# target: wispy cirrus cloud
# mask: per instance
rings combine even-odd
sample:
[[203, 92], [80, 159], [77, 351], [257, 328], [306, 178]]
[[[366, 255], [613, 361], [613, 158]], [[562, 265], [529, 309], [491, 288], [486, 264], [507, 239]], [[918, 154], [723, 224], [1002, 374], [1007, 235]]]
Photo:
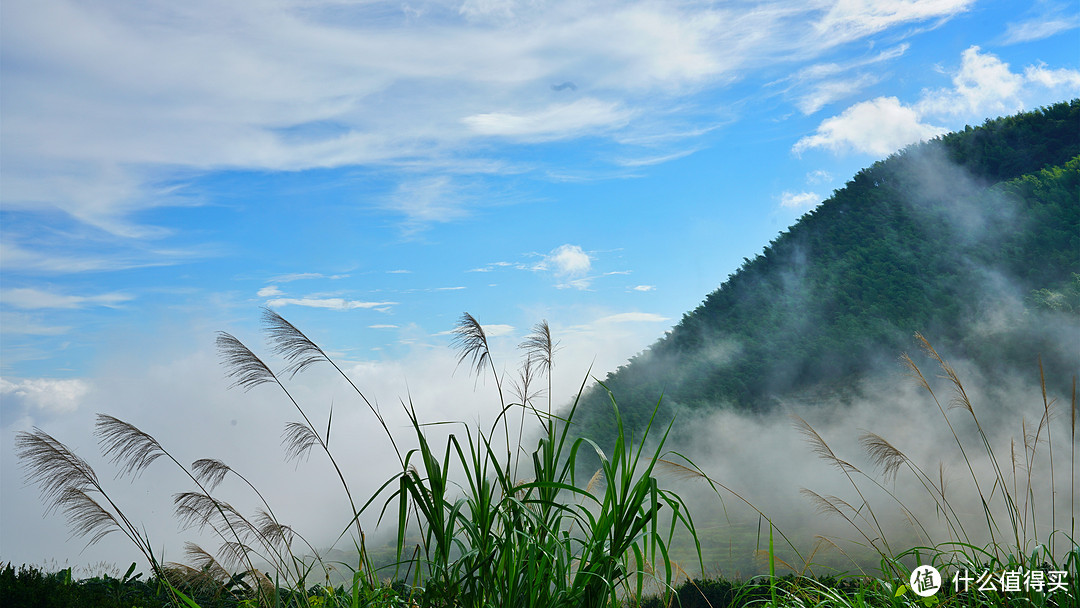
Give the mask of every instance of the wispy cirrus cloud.
[[37, 243], [27, 247], [21, 243], [33, 240], [7, 232], [0, 243], [0, 269], [11, 272], [57, 275], [97, 272], [107, 272], [178, 265], [185, 262], [213, 256], [217, 253], [210, 248], [204, 247], [187, 250], [144, 249], [140, 250], [111, 252], [92, 247], [86, 249], [79, 247], [78, 239], [74, 239], [61, 249]]
[[634, 114], [616, 103], [587, 98], [568, 103], [553, 104], [540, 109], [524, 113], [494, 112], [471, 115], [462, 119], [472, 132], [482, 135], [510, 137], [533, 141], [541, 141], [575, 137], [601, 130], [615, 128], [626, 124]]
[[899, 2], [891, 0], [869, 0], [865, 1], [832, 3], [831, 7], [823, 17], [814, 24], [815, 28], [822, 33], [827, 33], [838, 40], [849, 41], [882, 31], [898, 24], [927, 21], [956, 15], [966, 11], [975, 4], [975, 0], [915, 0]]
[[343, 298], [328, 298], [307, 297], [303, 298], [278, 298], [267, 301], [266, 305], [272, 308], [284, 307], [289, 305], [336, 310], [371, 309], [382, 310], [398, 304], [397, 302], [389, 302], [347, 300]]
[[33, 288], [12, 288], [0, 290], [0, 303], [22, 309], [76, 309], [94, 306], [111, 307], [116, 307], [134, 299], [134, 296], [126, 293], [115, 292], [91, 295], [79, 295], [65, 294]]
[[516, 264], [509, 262], [501, 261], [488, 264], [484, 266], [471, 269], [465, 272], [478, 272], [482, 273], [491, 272], [497, 269], [501, 268], [516, 267], [521, 268], [522, 264]]
[[70, 332], [72, 326], [45, 324], [35, 317], [24, 313], [0, 312], [0, 324], [5, 335], [26, 335], [47, 336], [60, 335]]
[[514, 326], [506, 324], [486, 324], [481, 326], [486, 336], [490, 338], [503, 336], [512, 335], [515, 330]]
[[464, 187], [457, 183], [450, 176], [440, 175], [407, 180], [399, 184], [394, 192], [384, 199], [383, 208], [402, 214], [405, 218], [403, 224], [406, 234], [414, 233], [434, 223], [445, 223], [469, 216], [469, 203], [475, 199]]
[[650, 166], [664, 163], [683, 158], [689, 156], [697, 151], [697, 147], [693, 149], [683, 150], [657, 156], [651, 156], [635, 158], [629, 158], [619, 159], [615, 161], [618, 165], [631, 168], [638, 167]]
[[268, 280], [272, 283], [284, 283], [302, 280], [318, 279], [337, 280], [347, 278], [351, 275], [345, 274], [326, 275], [321, 273], [308, 272], [306, 273], [293, 273], [275, 276]]
[[1036, 14], [1028, 18], [1009, 24], [1003, 40], [1004, 44], [1015, 44], [1040, 40], [1080, 27], [1080, 13], [1077, 13], [1075, 5], [1064, 3], [1039, 2], [1032, 9]]
[[[840, 63], [835, 62], [814, 64], [801, 69], [786, 80], [789, 84], [785, 92], [796, 97], [795, 104], [803, 114], [807, 115], [815, 113], [827, 105], [855, 95], [860, 91], [880, 81], [883, 68], [877, 64], [889, 62], [903, 56], [911, 46], [906, 43], [902, 43], [872, 56], [859, 58]], [[865, 69], [874, 66], [873, 72]]]
[[[630, 2], [467, 2], [455, 10], [406, 11], [392, 2], [312, 3], [294, 0], [258, 5], [195, 0], [180, 5], [152, 0], [135, 12], [113, 3], [42, 0], [5, 6], [4, 32], [5, 86], [2, 163], [5, 209], [29, 212], [50, 208], [124, 238], [158, 238], [161, 230], [133, 219], [141, 209], [188, 202], [169, 177], [228, 169], [289, 170], [379, 165], [425, 171], [434, 179], [448, 162], [465, 171], [501, 171], [482, 152], [468, 152], [479, 137], [540, 142], [599, 135], [621, 142], [676, 131], [684, 97], [708, 87], [727, 86], [761, 65], [807, 58], [889, 28], [950, 18], [968, 9], [971, 0], [914, 0], [901, 2], [731, 4]], [[410, 221], [418, 223], [462, 218], [462, 206], [436, 201], [395, 207]]]
[[650, 323], [663, 322], [670, 320], [669, 318], [654, 313], [634, 312], [624, 312], [610, 315], [597, 319], [595, 323], [635, 323], [646, 322]]

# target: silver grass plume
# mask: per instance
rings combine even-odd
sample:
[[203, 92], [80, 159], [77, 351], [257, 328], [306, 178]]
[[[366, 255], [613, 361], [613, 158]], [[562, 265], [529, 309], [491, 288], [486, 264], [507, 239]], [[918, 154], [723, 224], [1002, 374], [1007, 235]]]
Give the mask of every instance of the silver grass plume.
[[224, 559], [218, 561], [228, 569], [233, 571], [246, 563], [250, 563], [249, 555], [254, 551], [248, 546], [238, 541], [224, 541], [218, 550], [218, 554], [224, 556]]
[[69, 487], [64, 490], [58, 503], [65, 516], [72, 531], [72, 536], [78, 538], [90, 537], [86, 546], [95, 544], [110, 533], [121, 529], [120, 524], [112, 514], [106, 510], [84, 490], [76, 487]]
[[[920, 347], [925, 353], [936, 361], [944, 374], [943, 378], [948, 379], [952, 385], [955, 394], [952, 400], [950, 400], [950, 407], [965, 409], [975, 417], [973, 406], [954, 368], [946, 361], [941, 356], [925, 337], [920, 333], [916, 332], [914, 336], [919, 343]], [[978, 420], [976, 419], [976, 424], [978, 427]]]
[[192, 542], [185, 542], [185, 553], [189, 562], [195, 566], [200, 572], [204, 573], [211, 578], [218, 581], [227, 581], [230, 577], [229, 571], [219, 563], [215, 557], [197, 544]]
[[191, 465], [192, 472], [196, 479], [206, 487], [210, 491], [214, 490], [223, 480], [227, 473], [231, 471], [230, 467], [220, 460], [207, 458], [197, 460]]
[[[552, 378], [553, 356], [558, 344], [552, 341], [550, 327], [545, 319], [533, 326], [533, 330], [519, 346], [519, 348], [525, 349], [527, 360], [535, 360], [541, 367], [547, 378], [547, 386], [548, 416], [550, 420], [552, 407]], [[544, 425], [550, 433], [554, 428], [549, 420], [545, 420]]]
[[158, 441], [135, 426], [107, 414], [98, 414], [95, 432], [104, 456], [109, 457], [111, 462], [120, 466], [126, 475], [138, 475], [158, 458], [166, 454]]
[[285, 358], [290, 364], [282, 371], [289, 374], [290, 378], [315, 363], [322, 361], [330, 362], [329, 357], [312, 341], [302, 332], [292, 324], [270, 308], [263, 308], [263, 318], [272, 352]]
[[[867, 542], [870, 546], [877, 547], [876, 539], [872, 539], [859, 525], [840, 508], [842, 506], [851, 511], [853, 515], [861, 515], [858, 510], [848, 503], [835, 496], [823, 496], [813, 491], [806, 488], [801, 488], [800, 493], [810, 499], [815, 506], [818, 512], [825, 515], [837, 515], [849, 523]], [[886, 541], [883, 535], [878, 537], [882, 542]], [[860, 518], [865, 520], [864, 515]]]
[[833, 514], [850, 521], [848, 517], [842, 512], [830, 498], [836, 499], [833, 497], [826, 498], [807, 488], [801, 488], [799, 493], [809, 498], [814, 505], [817, 511], [822, 514]]
[[462, 314], [458, 326], [453, 329], [454, 336], [451, 342], [452, 346], [459, 352], [458, 366], [470, 359], [470, 365], [477, 375], [481, 374], [485, 366], [491, 363], [488, 343], [485, 332], [479, 322], [468, 312]]
[[40, 429], [35, 427], [33, 432], [18, 432], [15, 441], [15, 452], [25, 473], [25, 481], [36, 483], [39, 487], [42, 500], [47, 504], [47, 512], [51, 512], [62, 506], [66, 491], [70, 488], [84, 490], [99, 489], [100, 485], [96, 473], [88, 463], [57, 440]]
[[214, 520], [220, 520], [226, 527], [252, 530], [252, 526], [237, 510], [228, 503], [199, 492], [182, 492], [174, 495], [173, 499], [176, 515], [183, 529], [194, 527], [201, 530], [209, 525], [213, 525]]
[[517, 379], [511, 378], [510, 381], [512, 391], [522, 406], [526, 406], [543, 391], [537, 391], [532, 388], [536, 375], [537, 360], [529, 353], [523, 363]]
[[895, 480], [899, 470], [908, 461], [907, 456], [882, 437], [872, 432], [866, 432], [858, 439], [875, 465], [881, 467], [885, 481]]
[[291, 546], [293, 539], [296, 534], [294, 530], [289, 526], [281, 524], [270, 514], [267, 511], [259, 510], [253, 523], [260, 537], [269, 543], [286, 549]]
[[837, 457], [833, 451], [819, 434], [812, 427], [807, 421], [797, 415], [792, 414], [791, 417], [794, 420], [796, 428], [806, 439], [811, 446], [812, 451], [823, 459], [831, 463], [845, 473], [850, 472], [858, 472], [858, 469], [853, 465]]
[[[231, 472], [247, 485], [261, 500], [266, 509], [259, 509], [255, 518], [251, 524], [260, 536], [264, 537], [269, 542], [283, 543], [282, 547], [288, 547], [296, 536], [307, 542], [290, 527], [279, 523], [262, 493], [245, 477], [230, 467], [222, 461], [215, 459], [199, 459], [192, 464], [192, 471], [196, 477], [210, 492], [219, 485], [227, 474]], [[318, 553], [308, 544], [314, 555]]]
[[914, 379], [926, 390], [933, 394], [933, 391], [924, 375], [918, 367], [907, 353], [903, 353], [900, 358], [903, 365], [908, 370], [906, 375]]
[[552, 339], [549, 325], [545, 319], [534, 326], [533, 330], [519, 346], [523, 350], [538, 363], [545, 373], [550, 374], [553, 363], [553, 355], [558, 345]]
[[268, 366], [239, 340], [226, 332], [218, 332], [216, 344], [228, 377], [235, 379], [229, 388], [240, 386], [246, 391], [264, 383], [276, 383], [277, 379]]
[[321, 440], [309, 426], [303, 423], [295, 422], [291, 422], [286, 424], [282, 439], [282, 444], [285, 450], [287, 460], [295, 460], [298, 462], [302, 459], [306, 458], [310, 450], [314, 447], [321, 444]]
[[[15, 452], [25, 473], [26, 482], [38, 485], [41, 497], [46, 507], [46, 514], [59, 510], [63, 512], [74, 538], [89, 538], [87, 546], [94, 544], [109, 534], [118, 530], [134, 542], [156, 570], [157, 565], [148, 546], [104, 491], [94, 470], [88, 463], [59, 441], [40, 429], [36, 428], [31, 432], [18, 432], [15, 439]], [[116, 513], [109, 511], [90, 494], [98, 494]]]
[[165, 566], [164, 572], [169, 583], [175, 587], [185, 586], [199, 594], [208, 594], [218, 599], [226, 591], [223, 584], [229, 580], [228, 573], [223, 577], [209, 567], [205, 569], [194, 567], [190, 565], [174, 562], [168, 562]]

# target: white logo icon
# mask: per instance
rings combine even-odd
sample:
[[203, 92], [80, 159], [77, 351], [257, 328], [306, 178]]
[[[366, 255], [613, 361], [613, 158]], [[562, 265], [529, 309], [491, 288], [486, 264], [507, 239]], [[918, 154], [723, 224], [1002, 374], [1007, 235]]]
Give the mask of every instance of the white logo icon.
[[942, 582], [942, 578], [940, 573], [935, 567], [927, 565], [923, 565], [918, 567], [912, 572], [909, 580], [910, 586], [914, 593], [921, 597], [928, 597], [933, 595], [940, 589]]

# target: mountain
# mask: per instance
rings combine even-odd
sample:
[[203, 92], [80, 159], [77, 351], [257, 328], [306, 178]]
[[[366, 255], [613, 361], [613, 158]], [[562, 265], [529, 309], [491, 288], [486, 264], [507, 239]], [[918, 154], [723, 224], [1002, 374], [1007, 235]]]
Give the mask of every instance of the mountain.
[[723, 407], [766, 412], [791, 395], [834, 394], [885, 365], [895, 372], [898, 354], [914, 349], [912, 334], [920, 331], [944, 352], [973, 361], [984, 369], [1037, 369], [1036, 358], [1043, 357], [1048, 377], [1068, 383], [1080, 368], [1080, 99], [997, 119], [909, 147], [865, 169], [744, 264], [665, 335], [582, 396], [575, 419], [580, 433], [603, 442], [614, 433], [613, 409], [604, 387], [612, 391], [627, 426], [641, 429], [662, 396], [659, 418], [666, 420], [677, 413]]

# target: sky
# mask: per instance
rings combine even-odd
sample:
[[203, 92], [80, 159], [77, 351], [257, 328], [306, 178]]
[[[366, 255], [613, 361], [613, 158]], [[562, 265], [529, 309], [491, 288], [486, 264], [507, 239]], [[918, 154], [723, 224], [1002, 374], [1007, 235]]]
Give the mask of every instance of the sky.
[[[256, 0], [213, 2], [9, 0], [0, 14], [0, 561], [44, 563], [130, 562], [133, 549], [115, 534], [93, 548], [69, 536], [61, 513], [45, 514], [35, 487], [26, 484], [12, 448], [16, 434], [39, 426], [89, 459], [173, 559], [181, 559], [167, 499], [185, 483], [164, 465], [129, 483], [100, 456], [91, 426], [98, 411], [124, 418], [175, 449], [181, 462], [220, 453], [247, 467], [318, 529], [326, 463], [284, 464], [278, 442], [281, 427], [296, 411], [271, 389], [231, 390], [214, 348], [215, 331], [228, 331], [262, 354], [261, 307], [273, 308], [322, 346], [403, 430], [400, 402], [410, 399], [427, 419], [476, 420], [492, 408], [491, 382], [456, 368], [450, 332], [466, 310], [484, 324], [500, 372], [511, 374], [519, 362], [515, 346], [543, 319], [559, 342], [552, 400], [565, 403], [590, 374], [601, 376], [657, 340], [741, 265], [860, 170], [906, 145], [992, 118], [1080, 96], [1080, 12], [1066, 1], [882, 0], [727, 2]], [[325, 369], [294, 377], [292, 385], [324, 419], [331, 403], [359, 487], [383, 478], [395, 459], [346, 384]]]

